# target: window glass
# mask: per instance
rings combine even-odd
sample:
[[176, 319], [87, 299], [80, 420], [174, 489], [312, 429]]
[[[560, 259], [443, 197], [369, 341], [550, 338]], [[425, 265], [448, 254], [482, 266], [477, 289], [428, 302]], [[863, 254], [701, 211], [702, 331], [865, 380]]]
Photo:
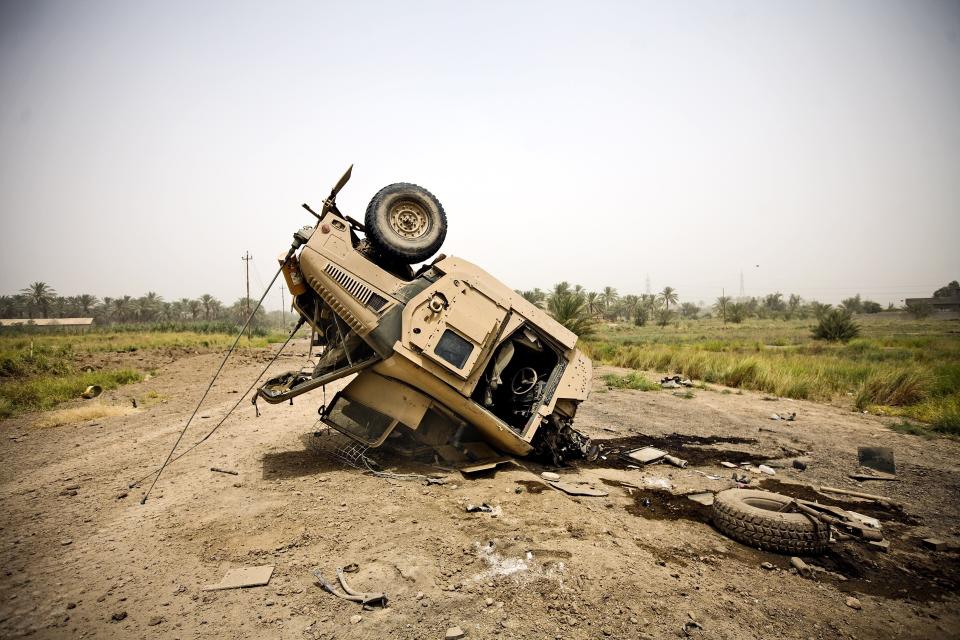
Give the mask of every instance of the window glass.
[[436, 355], [444, 359], [458, 369], [462, 369], [466, 363], [473, 349], [473, 345], [468, 341], [450, 329], [446, 329], [440, 339], [434, 351]]

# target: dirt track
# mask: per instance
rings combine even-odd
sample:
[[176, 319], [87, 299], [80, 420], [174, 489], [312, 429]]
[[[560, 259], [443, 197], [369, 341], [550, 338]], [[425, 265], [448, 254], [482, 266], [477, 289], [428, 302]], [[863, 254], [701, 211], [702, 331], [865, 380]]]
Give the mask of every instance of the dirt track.
[[[958, 554], [922, 551], [917, 538], [960, 535], [960, 442], [943, 439], [926, 440], [889, 431], [878, 419], [825, 405], [699, 390], [691, 400], [663, 392], [606, 391], [600, 382], [578, 417], [578, 427], [600, 440], [656, 443], [697, 463], [683, 470], [659, 465], [636, 471], [613, 459], [560, 473], [610, 491], [607, 498], [573, 498], [540, 484], [536, 473], [546, 468], [528, 462], [473, 481], [449, 472], [446, 486], [374, 477], [340, 463], [326, 452], [341, 441], [337, 436], [313, 436], [320, 392], [300, 398], [295, 405], [264, 406], [259, 419], [247, 401], [210, 441], [165, 472], [149, 502], [139, 506], [141, 488], [118, 500], [127, 483], [155, 467], [167, 452], [219, 358], [217, 354], [188, 356], [162, 367], [157, 377], [114, 393], [116, 400], [157, 392], [169, 400], [129, 416], [55, 429], [33, 429], [28, 418], [2, 423], [0, 501], [4, 515], [0, 531], [0, 636], [7, 637], [442, 638], [446, 629], [457, 624], [472, 638], [680, 638], [685, 621], [703, 625], [689, 634], [708, 638], [907, 638], [960, 637]], [[788, 468], [777, 469], [777, 481], [829, 484], [889, 495], [909, 503], [904, 515], [856, 504], [857, 510], [882, 517], [891, 553], [870, 552], [851, 542], [816, 563], [830, 570], [813, 581], [788, 572], [788, 558], [759, 552], [727, 539], [704, 522], [705, 510], [676, 494], [730, 487], [729, 472], [717, 463], [731, 459], [772, 459]], [[186, 443], [195, 442], [237, 398], [271, 353], [266, 350], [242, 353], [216, 387]], [[389, 593], [389, 608], [368, 611], [322, 592], [309, 572], [315, 567], [332, 580], [337, 566], [359, 564], [349, 579], [356, 588]], [[892, 446], [896, 452], [900, 481], [859, 485], [846, 477], [856, 466], [856, 446], [865, 444]], [[269, 587], [205, 593], [231, 567], [276, 564]], [[396, 472], [437, 473], [437, 469], [379, 457]], [[300, 343], [275, 368], [297, 368], [306, 346]], [[768, 415], [784, 409], [798, 412], [797, 422], [774, 422]], [[495, 513], [464, 513], [466, 503], [493, 504]], [[811, 463], [804, 473], [788, 467], [797, 454]], [[210, 466], [239, 470], [238, 477], [210, 472]], [[844, 605], [849, 594], [862, 601], [859, 612]], [[770, 484], [766, 487], [802, 493], [796, 486]], [[713, 481], [695, 471], [724, 477]]]

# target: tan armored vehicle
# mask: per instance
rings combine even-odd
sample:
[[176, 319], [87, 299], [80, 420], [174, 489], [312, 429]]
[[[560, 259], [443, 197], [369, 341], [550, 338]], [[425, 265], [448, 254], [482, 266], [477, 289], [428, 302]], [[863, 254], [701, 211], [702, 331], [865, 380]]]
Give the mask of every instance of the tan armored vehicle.
[[305, 205], [319, 220], [295, 233], [294, 247], [280, 258], [288, 286], [294, 295], [293, 306], [314, 331], [314, 344], [323, 347], [314, 367], [274, 377], [259, 389], [259, 398], [277, 404], [348, 375], [358, 375], [319, 412], [324, 423], [368, 447], [395, 444], [407, 450], [432, 447], [450, 459], [477, 459], [477, 442], [515, 456], [538, 455], [559, 465], [565, 458], [596, 455], [596, 448], [571, 426], [578, 406], [589, 394], [592, 367], [588, 358], [576, 348], [577, 336], [483, 270], [460, 258], [440, 256], [415, 271], [408, 265], [423, 262], [440, 248], [446, 233], [446, 216], [440, 203], [428, 190], [404, 182], [385, 187], [370, 200], [363, 224], [339, 212], [334, 199], [351, 175], [348, 169], [318, 214]]

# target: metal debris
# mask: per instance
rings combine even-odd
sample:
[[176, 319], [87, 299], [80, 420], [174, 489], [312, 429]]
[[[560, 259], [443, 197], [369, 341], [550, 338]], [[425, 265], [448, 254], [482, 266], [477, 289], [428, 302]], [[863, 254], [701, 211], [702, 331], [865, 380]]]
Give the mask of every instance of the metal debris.
[[311, 572], [317, 579], [322, 588], [329, 593], [343, 599], [358, 603], [367, 606], [386, 606], [388, 599], [386, 593], [374, 592], [357, 592], [350, 588], [344, 576], [344, 568], [337, 568], [337, 575], [338, 581], [343, 592], [338, 591], [335, 587], [326, 581], [320, 573], [318, 569]]
[[274, 565], [266, 565], [262, 566], [231, 569], [218, 584], [208, 585], [202, 588], [203, 591], [210, 591], [252, 587], [259, 586], [264, 586], [268, 584], [272, 576], [274, 569]]
[[236, 476], [239, 475], [237, 471], [219, 468], [215, 467], [211, 467], [210, 470], [212, 472], [227, 474]]
[[858, 461], [860, 466], [864, 467], [892, 475], [896, 474], [893, 449], [886, 447], [877, 447], [868, 446], [864, 447], [858, 447]]
[[626, 452], [625, 456], [635, 461], [645, 464], [653, 462], [662, 458], [667, 455], [667, 452], [651, 446], [640, 448]]
[[587, 485], [578, 485], [570, 483], [558, 481], [548, 482], [552, 486], [563, 492], [574, 496], [603, 497], [609, 495], [607, 492], [596, 489]]

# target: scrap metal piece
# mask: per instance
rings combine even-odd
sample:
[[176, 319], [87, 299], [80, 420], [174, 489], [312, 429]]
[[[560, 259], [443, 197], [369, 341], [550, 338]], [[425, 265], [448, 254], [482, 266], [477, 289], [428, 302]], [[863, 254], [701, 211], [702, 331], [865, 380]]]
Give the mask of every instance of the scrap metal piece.
[[828, 486], [820, 486], [815, 488], [818, 492], [852, 496], [876, 502], [882, 506], [892, 507], [902, 509], [903, 504], [893, 499], [883, 496]]
[[339, 598], [361, 604], [365, 606], [386, 606], [388, 598], [385, 593], [376, 593], [356, 592], [352, 590], [346, 582], [343, 568], [338, 568], [337, 571], [338, 580], [344, 592], [343, 594], [335, 588], [335, 586], [326, 581], [317, 568], [310, 573], [315, 577], [322, 588], [329, 593]]
[[686, 494], [686, 498], [693, 501], [706, 506], [711, 506], [714, 502], [714, 492], [702, 492], [700, 493], [696, 493]]
[[865, 447], [858, 447], [858, 461], [860, 466], [872, 469], [892, 475], [896, 473], [893, 449], [886, 447], [876, 447], [869, 446]]
[[626, 452], [625, 456], [640, 463], [647, 464], [662, 458], [667, 455], [667, 452], [651, 446], [648, 446]]
[[688, 463], [687, 461], [676, 457], [671, 455], [665, 455], [663, 458], [665, 461], [674, 466], [681, 468], [685, 468]]
[[576, 496], [599, 497], [603, 497], [609, 495], [607, 492], [584, 485], [577, 485], [560, 481], [550, 481], [550, 485], [570, 495]]
[[232, 475], [236, 476], [239, 475], [237, 471], [219, 468], [217, 467], [211, 467], [210, 470], [211, 472], [215, 472]]
[[92, 399], [97, 397], [102, 394], [103, 388], [99, 385], [89, 385], [81, 394], [82, 399]]
[[457, 469], [462, 473], [468, 475], [496, 468], [501, 465], [515, 462], [512, 457], [506, 456], [479, 461], [478, 462], [461, 466]]
[[377, 592], [372, 593], [364, 592], [356, 592], [350, 588], [346, 581], [343, 568], [338, 568], [337, 573], [338, 580], [345, 593], [352, 598], [360, 598], [359, 602], [366, 606], [386, 606], [387, 600], [386, 594]]
[[274, 569], [274, 565], [265, 565], [263, 566], [232, 569], [223, 577], [219, 583], [212, 585], [208, 585], [202, 588], [203, 591], [210, 591], [252, 587], [259, 586], [264, 586], [268, 584], [272, 576]]

